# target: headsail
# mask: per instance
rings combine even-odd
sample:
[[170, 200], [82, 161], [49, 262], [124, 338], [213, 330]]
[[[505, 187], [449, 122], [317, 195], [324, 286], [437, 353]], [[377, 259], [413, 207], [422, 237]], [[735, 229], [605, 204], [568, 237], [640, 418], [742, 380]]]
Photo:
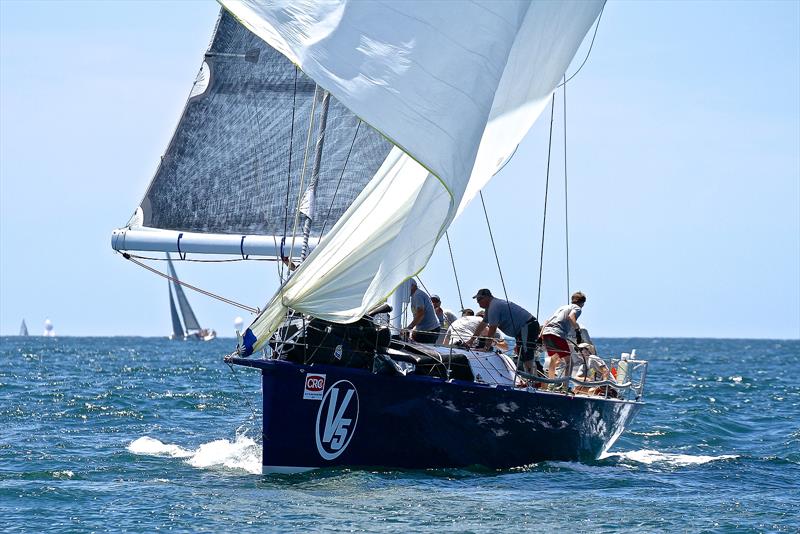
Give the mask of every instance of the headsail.
[[[126, 228], [115, 232], [111, 245], [118, 250], [150, 250], [203, 253], [272, 254], [284, 235], [299, 235], [302, 227], [294, 229], [294, 215], [302, 193], [301, 182], [309, 183], [310, 169], [303, 174], [306, 145], [315, 97], [315, 83], [286, 58], [248, 30], [223, 9], [201, 69], [174, 134], [138, 209]], [[392, 146], [378, 132], [366, 125], [333, 97], [328, 114], [328, 132], [319, 183], [315, 191], [318, 213], [310, 228], [312, 243], [339, 218], [384, 161]]]
[[246, 351], [259, 348], [280, 323], [287, 307], [339, 323], [356, 320], [427, 263], [436, 243], [459, 210], [482, 187], [511, 154], [544, 107], [601, 8], [604, 1], [463, 2], [455, 10], [452, 2], [353, 2], [346, 0], [302, 3], [302, 11], [287, 3], [268, 4], [249, 0], [222, 0], [223, 5], [250, 29], [288, 57], [354, 113], [386, 135], [397, 147], [370, 183], [322, 243], [267, 306], [245, 335]]

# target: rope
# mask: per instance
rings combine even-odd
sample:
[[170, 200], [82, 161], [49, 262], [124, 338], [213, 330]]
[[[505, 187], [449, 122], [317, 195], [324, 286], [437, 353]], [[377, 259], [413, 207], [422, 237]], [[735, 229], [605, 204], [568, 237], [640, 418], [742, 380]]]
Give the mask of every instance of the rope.
[[566, 98], [566, 85], [563, 86], [563, 105], [564, 127], [564, 191], [565, 213], [566, 269], [567, 302], [569, 302], [570, 296], [569, 243], [568, 193], [567, 164], [567, 131]]
[[[303, 188], [305, 181], [305, 176], [307, 169], [308, 156], [310, 149], [310, 145], [313, 131], [314, 121], [319, 90], [318, 84], [315, 89], [310, 116], [306, 143], [302, 169], [293, 225], [292, 232], [292, 241], [291, 243], [289, 257], [293, 257], [295, 241], [300, 213], [300, 206], [304, 192]], [[280, 292], [283, 293], [283, 285]]]
[[[514, 330], [514, 334], [516, 337], [517, 330], [516, 325], [513, 319], [513, 315], [511, 310], [506, 288], [494, 240], [489, 220], [488, 213], [486, 208], [482, 191], [479, 192], [479, 193], [491, 242], [503, 290], [505, 299], [508, 309], [509, 317], [512, 322], [512, 327]], [[537, 310], [537, 316], [538, 314], [538, 308]], [[488, 308], [487, 313], [488, 315]]]
[[553, 94], [551, 105], [550, 133], [549, 137], [546, 178], [545, 192], [543, 214], [542, 236], [541, 240], [540, 262], [538, 288], [537, 303], [537, 317], [539, 316], [542, 281], [542, 276], [545, 234], [546, 224], [547, 202], [548, 198], [550, 170], [551, 150], [552, 142], [553, 122], [555, 94]]
[[163, 273], [135, 259], [130, 255], [126, 253], [122, 253], [124, 258], [142, 267], [151, 272], [169, 280], [175, 283], [210, 297], [247, 311], [254, 314], [258, 314], [259, 310], [226, 298], [191, 285]]
[[577, 71], [568, 78], [560, 85], [555, 88], [557, 89], [565, 85], [575, 77], [581, 70], [588, 60], [590, 54], [592, 50], [593, 46], [599, 27], [600, 21], [606, 4], [604, 4], [599, 15], [595, 26], [595, 30], [591, 41], [589, 49], [586, 56]]
[[327, 213], [321, 229], [320, 236], [324, 236], [324, 231], [330, 216], [335, 199], [338, 193], [339, 188], [342, 181], [345, 170], [349, 161], [349, 158], [353, 149], [362, 121], [358, 118], [358, 124], [352, 141], [351, 146], [348, 152], [338, 181]]
[[462, 311], [465, 307], [463, 301], [462, 294], [458, 278], [452, 250], [448, 232], [445, 232], [448, 248], [450, 256], [451, 262], [453, 268], [455, 281], [456, 283], [460, 304]]
[[245, 390], [242, 385], [237, 376], [233, 367], [228, 361], [224, 362], [227, 364], [231, 371], [231, 372], [239, 387], [241, 395], [246, 401], [250, 409], [254, 419], [257, 420], [258, 418], [254, 407], [248, 396], [244, 395]]
[[[292, 118], [290, 136], [289, 153], [287, 175], [286, 198], [285, 204], [284, 229], [283, 237], [285, 238], [288, 230], [289, 204], [291, 185], [291, 169], [293, 150], [293, 144], [296, 103], [297, 81], [298, 67], [295, 65], [295, 70], [293, 96], [293, 101]], [[282, 264], [280, 264], [278, 269], [281, 280], [283, 279], [283, 273]]]

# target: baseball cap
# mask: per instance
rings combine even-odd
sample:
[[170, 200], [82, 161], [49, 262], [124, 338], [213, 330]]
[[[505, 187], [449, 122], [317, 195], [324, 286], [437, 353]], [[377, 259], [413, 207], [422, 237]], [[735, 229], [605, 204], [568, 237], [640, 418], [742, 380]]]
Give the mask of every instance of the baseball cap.
[[471, 298], [476, 299], [480, 297], [491, 297], [492, 295], [491, 291], [489, 289], [483, 288], [484, 289], [479, 289], [477, 293]]

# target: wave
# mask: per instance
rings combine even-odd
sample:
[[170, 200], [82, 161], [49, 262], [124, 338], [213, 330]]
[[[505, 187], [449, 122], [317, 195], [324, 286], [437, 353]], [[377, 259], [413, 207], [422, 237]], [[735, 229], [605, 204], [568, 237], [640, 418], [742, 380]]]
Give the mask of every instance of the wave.
[[237, 435], [234, 442], [224, 439], [216, 440], [202, 444], [196, 449], [192, 450], [173, 444], [167, 444], [148, 436], [140, 437], [129, 444], [127, 450], [134, 454], [148, 456], [170, 457], [186, 459], [186, 463], [194, 467], [207, 468], [223, 467], [232, 469], [243, 470], [252, 474], [261, 474], [261, 448], [255, 441], [244, 435]]
[[602, 459], [611, 458], [618, 458], [648, 465], [655, 464], [665, 464], [675, 466], [684, 466], [699, 465], [715, 461], [735, 459], [739, 457], [738, 455], [721, 455], [717, 456], [701, 455], [694, 455], [670, 453], [666, 453], [654, 450], [644, 449], [632, 451], [615, 453], [609, 453], [603, 456]]

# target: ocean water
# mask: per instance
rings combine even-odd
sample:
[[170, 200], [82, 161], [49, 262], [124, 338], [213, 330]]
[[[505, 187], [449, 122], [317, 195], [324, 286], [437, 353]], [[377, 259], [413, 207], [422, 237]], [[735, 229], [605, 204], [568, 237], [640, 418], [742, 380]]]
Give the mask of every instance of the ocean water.
[[221, 357], [233, 347], [233, 341], [177, 342], [151, 338], [31, 338], [0, 337], [0, 532], [197, 532], [352, 531], [545, 532], [564, 529], [579, 532], [800, 532], [800, 341], [679, 339], [599, 339], [597, 345], [605, 355], [636, 349], [639, 356], [651, 361], [645, 398], [647, 405], [607, 457], [592, 463], [547, 462], [504, 471], [466, 470], [392, 471], [322, 470], [300, 475], [260, 475], [260, 377], [256, 371], [224, 365]]

